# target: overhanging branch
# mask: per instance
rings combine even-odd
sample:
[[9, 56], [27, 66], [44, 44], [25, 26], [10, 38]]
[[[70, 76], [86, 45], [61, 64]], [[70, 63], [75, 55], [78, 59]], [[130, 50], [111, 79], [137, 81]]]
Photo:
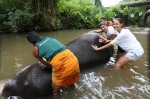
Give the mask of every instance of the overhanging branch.
[[121, 5], [121, 8], [123, 8], [127, 6], [130, 7], [136, 7], [143, 6], [150, 5], [150, 1], [146, 1], [144, 2], [138, 2], [127, 4], [125, 4]]

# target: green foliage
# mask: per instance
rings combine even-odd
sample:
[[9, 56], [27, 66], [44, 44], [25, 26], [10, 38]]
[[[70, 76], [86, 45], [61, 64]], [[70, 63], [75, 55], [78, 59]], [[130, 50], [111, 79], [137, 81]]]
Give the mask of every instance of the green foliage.
[[119, 17], [123, 19], [124, 20], [124, 24], [127, 25], [128, 23], [128, 19], [130, 11], [128, 7], [126, 5], [126, 7], [122, 9], [123, 8], [118, 7], [120, 8], [115, 12], [116, 14], [116, 16], [114, 17]]
[[[130, 7], [121, 8], [120, 5], [109, 7], [103, 7], [101, 4], [100, 0], [52, 0], [55, 7], [55, 11], [54, 9], [53, 12], [48, 4], [44, 5], [46, 2], [50, 3], [50, 5], [53, 4], [47, 1], [35, 0], [1, 0], [0, 1], [0, 23], [1, 21], [0, 27], [0, 31], [5, 32], [17, 32], [34, 30], [39, 31], [58, 29], [71, 29], [92, 28], [98, 28], [99, 26], [99, 19], [103, 16], [104, 16], [109, 20], [119, 17], [123, 19], [125, 23], [125, 25], [135, 25], [142, 26], [142, 17], [147, 10], [150, 9], [150, 6], [142, 7], [138, 7], [128, 8]], [[56, 20], [53, 25], [52, 27], [51, 21], [52, 20]], [[43, 5], [39, 6], [40, 2]], [[56, 27], [53, 27], [55, 25], [56, 23]]]
[[143, 22], [138, 20], [142, 20], [143, 14], [142, 16], [142, 12], [137, 12], [130, 14], [130, 22], [134, 22], [131, 24], [140, 26], [142, 23]]
[[101, 0], [94, 0], [94, 5], [97, 7], [101, 7], [102, 5]]
[[31, 30], [31, 28], [29, 27], [31, 27], [33, 23], [32, 22], [32, 18], [35, 16], [32, 14], [30, 14], [24, 11], [17, 9], [19, 10], [17, 10], [14, 12], [9, 12], [8, 14], [9, 18], [8, 16], [8, 21], [6, 21], [3, 23], [7, 26], [9, 26], [10, 31], [14, 32], [25, 31], [25, 27], [27, 30]]
[[[14, 4], [14, 8], [11, 8], [12, 4], [9, 4], [8, 1], [7, 2], [3, 3], [5, 2], [1, 3], [4, 5], [11, 5], [8, 7], [4, 6], [3, 5], [0, 9], [2, 9], [0, 15], [0, 20], [1, 24], [0, 26], [0, 30], [4, 32], [19, 32], [35, 30], [38, 31], [45, 30], [49, 30], [51, 29], [46, 26], [45, 27], [44, 18], [47, 16], [45, 15], [41, 12], [37, 12], [33, 9], [29, 8], [28, 3], [29, 2], [21, 2], [21, 1], [15, 5]], [[48, 18], [50, 17], [49, 15]], [[23, 8], [22, 6], [23, 4]]]
[[108, 8], [107, 9], [105, 8], [104, 14], [107, 19], [108, 20], [112, 20], [115, 16], [114, 8], [112, 7]]
[[98, 20], [96, 14], [101, 10], [96, 7], [92, 5], [92, 3], [87, 0], [84, 1], [80, 0], [76, 0], [68, 1], [60, 0], [57, 4], [57, 13], [58, 17], [56, 18], [60, 21], [58, 23], [60, 24], [59, 27], [68, 28], [92, 28], [96, 26], [98, 24], [94, 24], [97, 23], [99, 19]]

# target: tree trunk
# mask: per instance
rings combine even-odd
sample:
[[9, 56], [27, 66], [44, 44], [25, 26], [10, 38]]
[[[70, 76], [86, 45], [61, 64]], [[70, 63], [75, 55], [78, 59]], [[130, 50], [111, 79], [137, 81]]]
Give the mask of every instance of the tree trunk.
[[143, 24], [146, 26], [150, 24], [150, 22], [147, 21], [147, 19], [150, 14], [150, 8], [145, 14], [143, 20]]
[[55, 6], [54, 6], [56, 2], [56, 0], [29, 0], [29, 6], [33, 8], [36, 8], [37, 13], [38, 13], [42, 12], [45, 16], [45, 21], [44, 21], [46, 26], [49, 27], [54, 28], [52, 29], [56, 29], [56, 17]]
[[136, 7], [143, 6], [150, 5], [150, 1], [147, 1], [143, 2], [139, 2], [127, 4], [121, 5], [121, 8], [123, 8], [127, 6], [130, 7]]

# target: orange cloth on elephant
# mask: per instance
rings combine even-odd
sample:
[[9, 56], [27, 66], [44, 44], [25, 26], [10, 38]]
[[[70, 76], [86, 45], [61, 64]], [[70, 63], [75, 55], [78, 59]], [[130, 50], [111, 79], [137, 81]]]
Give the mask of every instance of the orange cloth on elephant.
[[55, 85], [63, 86], [67, 86], [73, 84], [79, 80], [79, 72], [80, 74], [79, 64], [77, 58], [75, 56], [70, 50], [67, 49], [63, 51], [56, 55], [50, 62], [50, 65], [51, 63], [53, 69], [52, 72], [52, 80]]

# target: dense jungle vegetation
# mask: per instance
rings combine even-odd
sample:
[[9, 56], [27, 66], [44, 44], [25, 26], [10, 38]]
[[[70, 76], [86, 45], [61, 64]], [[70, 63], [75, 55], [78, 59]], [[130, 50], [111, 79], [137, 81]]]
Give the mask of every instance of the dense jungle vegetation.
[[36, 31], [48, 31], [64, 29], [87, 29], [98, 28], [99, 26], [99, 18], [103, 16], [104, 16], [109, 20], [113, 20], [113, 18], [120, 17], [124, 19], [125, 23], [125, 25], [132, 25], [143, 26], [142, 23], [142, 19], [145, 12], [149, 9], [150, 9], [150, 6], [130, 7], [127, 6], [123, 7], [120, 5], [124, 4], [138, 2], [143, 2], [143, 0], [122, 0], [119, 4], [114, 6], [108, 7], [104, 7], [101, 2], [101, 0], [0, 0], [0, 31], [1, 33], [10, 32], [25, 32], [33, 30]]

